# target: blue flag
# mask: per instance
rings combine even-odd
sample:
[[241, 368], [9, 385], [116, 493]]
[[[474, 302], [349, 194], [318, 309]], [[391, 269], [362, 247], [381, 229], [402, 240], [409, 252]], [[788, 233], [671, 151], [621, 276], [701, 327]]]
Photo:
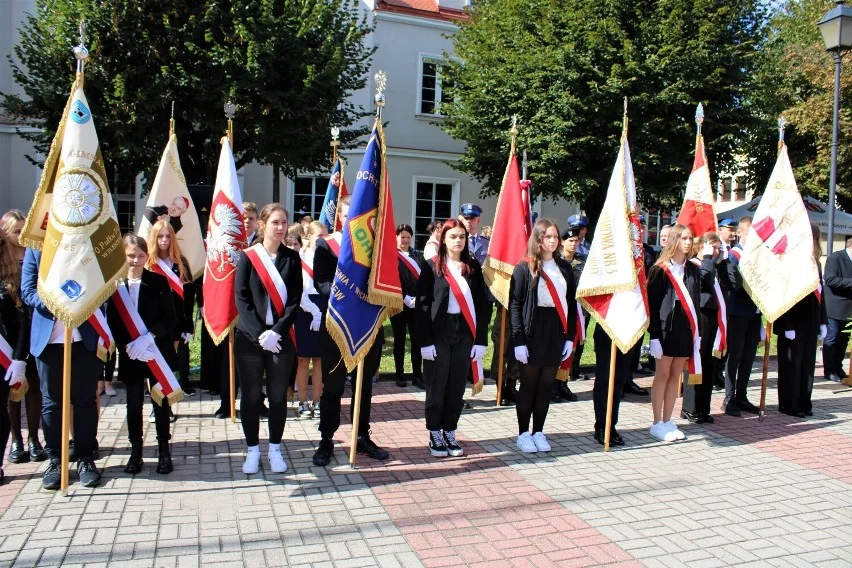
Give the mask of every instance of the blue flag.
[[330, 296], [326, 325], [340, 350], [347, 369], [351, 371], [366, 356], [386, 318], [402, 310], [402, 293], [399, 278], [392, 201], [385, 168], [383, 134], [381, 125], [377, 122], [370, 137], [353, 189], [348, 217], [343, 227], [337, 268]]
[[335, 161], [327, 188], [319, 219], [326, 227], [329, 233], [333, 233], [341, 228], [336, 216], [338, 200], [348, 194], [343, 174], [341, 161], [339, 157]]

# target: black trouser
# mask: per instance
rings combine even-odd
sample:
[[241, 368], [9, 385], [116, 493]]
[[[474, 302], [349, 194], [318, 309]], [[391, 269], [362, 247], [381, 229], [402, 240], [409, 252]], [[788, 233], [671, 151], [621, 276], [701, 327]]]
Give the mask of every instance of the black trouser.
[[[27, 419], [28, 441], [39, 442], [39, 431], [41, 420], [42, 398], [40, 381], [34, 359], [28, 359], [26, 367], [26, 377], [28, 384], [28, 389], [23, 402]], [[11, 437], [13, 443], [17, 442], [23, 445], [21, 430], [21, 410], [22, 402], [13, 402], [9, 399], [8, 406], [8, 413], [10, 421]]]
[[425, 374], [426, 397], [425, 408], [426, 428], [431, 431], [454, 431], [457, 427], [464, 403], [463, 398], [471, 365], [470, 356], [474, 340], [467, 323], [461, 314], [446, 314], [444, 329], [436, 331], [433, 338], [437, 354], [434, 361], [423, 361], [428, 370]]
[[236, 330], [235, 342], [236, 371], [240, 379], [242, 390], [240, 411], [243, 431], [248, 446], [257, 446], [259, 442], [259, 414], [265, 375], [267, 392], [269, 399], [269, 413], [268, 424], [270, 444], [275, 445], [281, 442], [285, 424], [287, 410], [286, 405], [287, 392], [296, 356], [295, 348], [288, 334], [281, 337], [281, 350], [277, 355], [265, 350], [242, 331]]
[[777, 336], [778, 379], [777, 383], [779, 406], [779, 411], [794, 413], [802, 412], [800, 405], [802, 401], [806, 397], [808, 380], [808, 374], [803, 368], [803, 358], [805, 343], [804, 338], [788, 339], [782, 333]]
[[227, 336], [218, 346], [214, 344], [212, 339], [207, 330], [205, 325], [201, 325], [201, 347], [200, 376], [202, 388], [226, 393], [222, 404], [226, 409], [229, 404], [228, 388], [222, 390], [221, 385], [224, 377], [225, 385], [229, 384], [228, 340]]
[[727, 343], [728, 347], [728, 360], [726, 372], [725, 401], [747, 401], [747, 387], [760, 340], [760, 329], [762, 325], [761, 314], [755, 314], [751, 316], [737, 316], [729, 315]]
[[[90, 459], [97, 442], [98, 415], [96, 401], [97, 382], [103, 375], [103, 364], [93, 351], [88, 350], [81, 341], [72, 343], [71, 388], [70, 396], [73, 409], [73, 428], [76, 453], [79, 458]], [[62, 430], [63, 343], [47, 345], [36, 360], [43, 394], [42, 425], [45, 438], [45, 449], [50, 461], [59, 462], [61, 458]]]
[[[580, 363], [585, 346], [584, 342], [574, 346], [574, 357], [572, 361], [572, 365], [570, 371], [570, 377], [575, 378], [579, 376], [580, 372]], [[585, 332], [587, 332], [591, 319], [589, 313], [584, 310], [583, 312], [585, 323]]]
[[177, 359], [177, 369], [179, 377], [179, 383], [182, 388], [189, 385], [190, 377], [190, 353], [189, 344], [184, 342], [183, 338], [178, 334]]
[[823, 353], [824, 375], [826, 379], [831, 375], [843, 376], [842, 369], [842, 365], [849, 340], [850, 335], [850, 331], [846, 329], [848, 322], [844, 320], [839, 320], [828, 317], [827, 324], [827, 334], [824, 340], [823, 347]]
[[[514, 359], [514, 351], [509, 337], [510, 333], [507, 317], [505, 332], [505, 336], [503, 342], [504, 347], [503, 370], [503, 384], [502, 388], [503, 398], [507, 398], [505, 392], [515, 390], [516, 382], [519, 375], [519, 370], [520, 364]], [[491, 332], [491, 340], [494, 347], [490, 369], [490, 378], [496, 382], [498, 378], [499, 368], [499, 355], [500, 337], [503, 315], [509, 313], [503, 308], [498, 303], [497, 308], [497, 312]]]
[[104, 368], [103, 376], [102, 380], [109, 382], [113, 380], [117, 364], [118, 354], [117, 350], [109, 354], [103, 366]]
[[[596, 325], [594, 333], [596, 365], [596, 373], [593, 391], [593, 397], [595, 416], [595, 430], [603, 430], [606, 426], [606, 418], [609, 383], [609, 372], [612, 342], [602, 326]], [[619, 410], [624, 385], [631, 376], [632, 349], [625, 354], [616, 347], [616, 361], [615, 366], [613, 406], [611, 427], [614, 428], [618, 422]]]
[[[326, 326], [322, 325], [320, 329], [320, 344], [323, 379], [323, 391], [320, 399], [321, 413], [318, 428], [323, 438], [331, 439], [339, 427], [341, 416], [341, 401], [346, 382], [347, 370], [337, 345], [328, 332]], [[384, 343], [384, 332], [380, 329], [375, 341], [364, 360], [364, 370], [361, 394], [357, 393], [355, 375], [353, 370], [352, 401], [360, 394], [360, 414], [357, 429], [359, 436], [367, 436], [369, 432], [369, 424], [371, 411], [372, 379], [376, 374], [380, 365], [382, 347]]]
[[703, 308], [699, 311], [699, 320], [701, 343], [700, 352], [701, 358], [702, 376], [700, 384], [692, 385], [688, 383], [688, 373], [685, 374], [683, 386], [683, 402], [682, 407], [684, 411], [701, 416], [710, 415], [711, 399], [719, 359], [713, 356], [713, 346], [718, 328], [717, 311]]
[[537, 367], [527, 364], [520, 364], [520, 385], [516, 399], [516, 410], [519, 428], [519, 434], [530, 432], [530, 418], [533, 422], [532, 433], [542, 432], [549, 408], [552, 394], [552, 390], [558, 367]]
[[[0, 380], [0, 465], [2, 465], [5, 452], [11, 430], [11, 424], [8, 412], [1, 410], [7, 408], [10, 389], [9, 384], [4, 380]], [[20, 409], [17, 414], [20, 416]]]
[[[141, 450], [143, 443], [143, 413], [145, 386], [145, 382], [148, 382], [149, 387], [153, 387], [157, 383], [153, 379], [141, 375], [127, 376], [127, 373], [123, 373], [120, 378], [125, 385], [127, 398], [126, 402], [127, 414], [128, 437], [133, 449]], [[161, 406], [152, 400], [157, 438], [159, 445], [167, 444], [170, 439], [169, 402], [164, 396]], [[75, 431], [75, 445], [77, 436]], [[123, 357], [125, 362], [128, 360]]]
[[422, 377], [422, 358], [420, 352], [420, 347], [417, 337], [415, 317], [416, 310], [406, 307], [397, 315], [391, 317], [391, 325], [393, 333], [394, 343], [393, 353], [395, 366], [396, 378], [399, 380], [404, 378], [404, 361], [406, 350], [406, 327], [410, 338], [410, 353], [414, 377]]

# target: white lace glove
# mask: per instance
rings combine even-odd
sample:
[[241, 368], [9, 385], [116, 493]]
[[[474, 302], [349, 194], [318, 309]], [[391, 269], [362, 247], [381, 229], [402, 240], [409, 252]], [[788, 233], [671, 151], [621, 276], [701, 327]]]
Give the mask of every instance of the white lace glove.
[[271, 330], [264, 331], [259, 337], [258, 342], [263, 349], [276, 354], [280, 352], [281, 348], [280, 342], [281, 338], [281, 335]]
[[486, 347], [481, 345], [473, 345], [470, 356], [472, 360], [477, 361], [481, 361], [486, 351]]
[[650, 342], [649, 351], [650, 355], [655, 359], [659, 359], [663, 356], [663, 352], [661, 344], [658, 339], [652, 339]]
[[153, 337], [149, 332], [128, 343], [126, 349], [127, 354], [131, 359], [140, 360], [140, 356], [150, 347], [155, 343]]
[[824, 323], [819, 326], [819, 332], [818, 339], [820, 340], [824, 340], [827, 335], [827, 327]]
[[796, 336], [795, 330], [789, 330], [784, 332], [784, 336], [789, 340], [795, 340]]
[[312, 315], [313, 317], [309, 327], [310, 331], [317, 332], [319, 331], [322, 321], [322, 312], [318, 311]]
[[704, 242], [701, 253], [702, 257], [708, 256], [712, 257], [715, 251], [714, 248], [710, 242], [706, 241], [704, 241]]
[[22, 360], [12, 360], [5, 374], [5, 381], [12, 387], [22, 383], [25, 377], [26, 366], [26, 362]]
[[421, 355], [424, 360], [434, 361], [436, 357], [436, 349], [434, 345], [428, 345], [430, 346], [422, 347], [420, 350]]
[[765, 328], [761, 323], [760, 332], [760, 341], [763, 342], [766, 340], [766, 332]]
[[573, 341], [567, 340], [564, 345], [562, 353], [562, 359], [563, 361], [569, 358], [573, 350]]
[[529, 359], [529, 354], [528, 349], [525, 345], [521, 345], [514, 348], [514, 354], [515, 358], [518, 362], [523, 364], [527, 364]]
[[416, 299], [412, 296], [406, 295], [403, 300], [404, 304], [409, 308], [413, 309], [414, 308], [416, 303]]
[[193, 333], [185, 332], [181, 334], [181, 339], [182, 337], [184, 344], [189, 344]]

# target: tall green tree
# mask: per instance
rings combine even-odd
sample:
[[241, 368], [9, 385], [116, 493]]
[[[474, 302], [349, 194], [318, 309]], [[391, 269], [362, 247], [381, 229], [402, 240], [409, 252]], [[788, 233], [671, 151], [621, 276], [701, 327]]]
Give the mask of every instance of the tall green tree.
[[697, 102], [705, 104], [704, 132], [713, 170], [717, 172], [729, 165], [745, 130], [755, 125], [755, 119], [744, 103], [765, 23], [760, 0], [638, 0], [630, 3], [616, 0], [485, 0], [478, 2], [454, 39], [455, 56], [449, 60], [447, 75], [454, 101], [441, 108], [447, 117], [441, 125], [451, 135], [469, 144], [458, 167], [484, 182], [485, 193], [498, 192], [505, 166], [511, 117], [518, 114], [520, 121], [519, 147], [527, 150], [534, 192], [554, 200], [578, 200], [592, 216], [601, 208], [622, 130], [623, 97], [629, 97], [629, 135], [640, 198], [645, 206], [680, 206], [691, 163], [695, 132], [694, 114]]
[[35, 13], [26, 17], [14, 58], [10, 57], [14, 78], [24, 95], [0, 94], [0, 109], [22, 124], [41, 126], [43, 133], [25, 134], [44, 155], [57, 127], [73, 77], [74, 64], [69, 47], [77, 43], [79, 20], [85, 18], [91, 60], [86, 69], [86, 92], [94, 113], [104, 157], [111, 174], [122, 183], [130, 183], [142, 171], [150, 183], [167, 136], [171, 105], [174, 100], [176, 125], [184, 171], [189, 183], [212, 183], [215, 172], [219, 142], [227, 124], [222, 105], [229, 100], [238, 106], [234, 122], [237, 168], [252, 161], [276, 166], [292, 177], [299, 170], [327, 169], [330, 161], [330, 125], [340, 125], [343, 144], [363, 135], [362, 129], [350, 128], [366, 112], [346, 102], [349, 94], [364, 86], [372, 52], [363, 42], [372, 29], [358, 10], [358, 0], [62, 0], [38, 0]]

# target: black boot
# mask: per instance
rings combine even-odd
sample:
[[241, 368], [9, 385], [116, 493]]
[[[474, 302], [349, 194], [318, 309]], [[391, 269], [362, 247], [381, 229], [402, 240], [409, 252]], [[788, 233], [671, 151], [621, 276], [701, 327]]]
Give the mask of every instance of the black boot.
[[160, 474], [170, 474], [173, 470], [173, 464], [168, 443], [159, 443], [159, 454], [158, 463], [156, 471]]
[[133, 445], [131, 451], [131, 453], [123, 472], [134, 475], [140, 473], [144, 464], [142, 457], [142, 446]]
[[577, 395], [572, 392], [565, 381], [556, 381], [556, 389], [560, 397], [565, 400], [570, 402], [574, 402], [578, 400]]
[[513, 380], [504, 384], [503, 386], [501, 395], [502, 397], [500, 404], [502, 406], [509, 406], [514, 405], [516, 401], [517, 391]]

